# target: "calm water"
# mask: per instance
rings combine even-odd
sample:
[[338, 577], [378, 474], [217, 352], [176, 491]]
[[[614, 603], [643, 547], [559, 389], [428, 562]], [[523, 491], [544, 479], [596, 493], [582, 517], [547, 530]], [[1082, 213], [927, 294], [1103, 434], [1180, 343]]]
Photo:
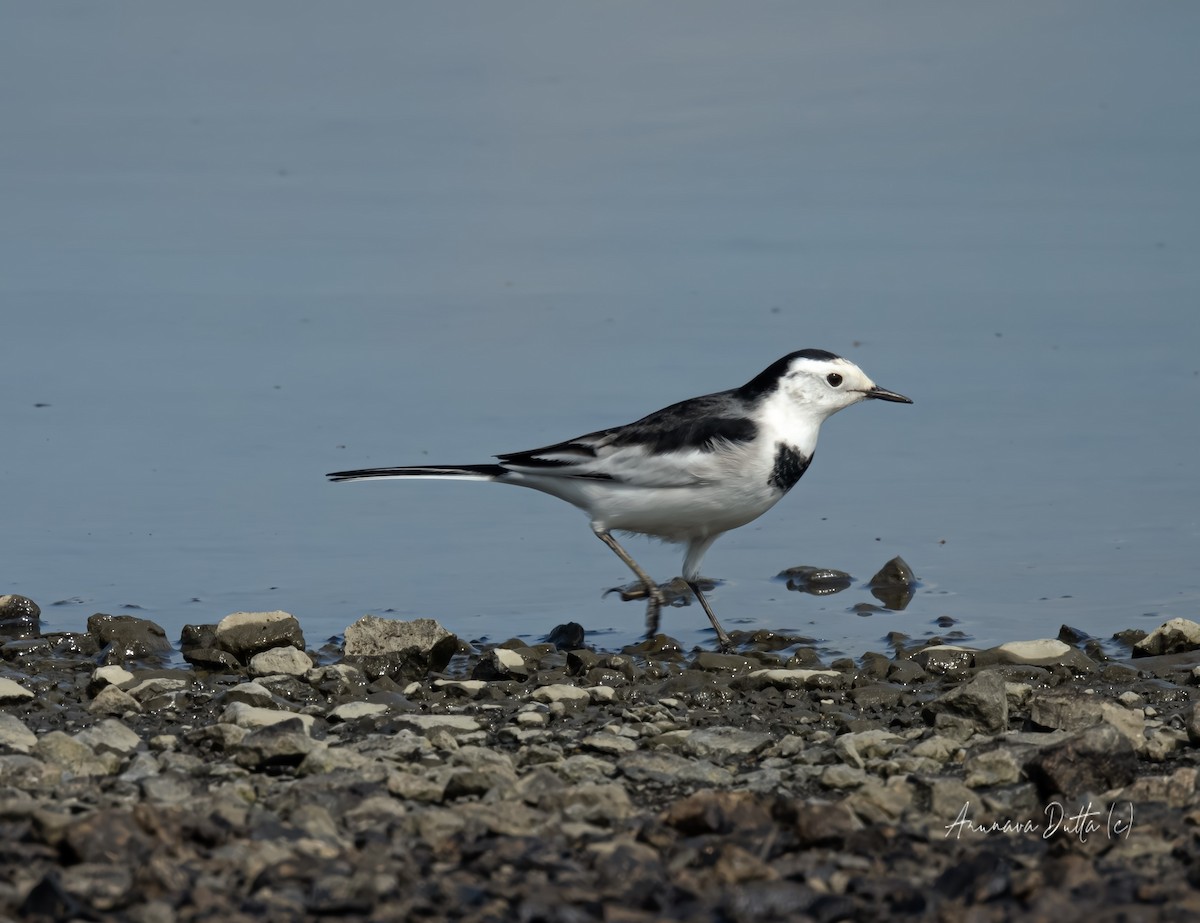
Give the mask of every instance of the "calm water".
[[[34, 597], [51, 629], [80, 629], [91, 612], [135, 613], [177, 629], [242, 609], [288, 609], [317, 643], [366, 612], [435, 617], [465, 638], [540, 637], [560, 621], [581, 621], [595, 644], [613, 649], [639, 636], [644, 607], [602, 594], [630, 577], [572, 507], [536, 493], [478, 484], [326, 484], [324, 472], [368, 465], [473, 462], [624, 422], [681, 398], [740, 384], [786, 351], [819, 346], [848, 356], [915, 405], [860, 405], [830, 420], [805, 480], [769, 514], [715, 544], [704, 572], [724, 581], [711, 598], [727, 628], [779, 628], [817, 636], [831, 652], [879, 649], [890, 630], [925, 637], [947, 615], [973, 644], [1054, 635], [1064, 621], [1095, 635], [1200, 613], [1200, 264], [1198, 6], [1080, 2], [1020, 6], [923, 4], [735, 5], [357, 4], [349, 8], [291, 2], [190, 6], [6, 4], [0, 39], [0, 321], [5, 347], [0, 367], [0, 590]], [[923, 581], [907, 610], [860, 617], [850, 607], [873, 599], [860, 584], [898, 553]], [[799, 563], [844, 569], [858, 578], [852, 589], [822, 599], [790, 591], [772, 575]], [[633, 538], [630, 551], [661, 580], [679, 573], [680, 550]], [[712, 643], [702, 611], [668, 610], [663, 627], [687, 643]]]

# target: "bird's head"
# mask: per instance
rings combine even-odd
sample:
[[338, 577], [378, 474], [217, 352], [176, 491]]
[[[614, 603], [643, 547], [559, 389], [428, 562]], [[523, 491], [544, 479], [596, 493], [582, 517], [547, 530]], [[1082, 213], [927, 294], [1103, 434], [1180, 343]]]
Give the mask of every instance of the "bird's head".
[[859, 367], [849, 360], [820, 349], [805, 349], [788, 355], [774, 363], [741, 389], [742, 395], [753, 400], [779, 394], [794, 408], [803, 408], [819, 421], [842, 409], [867, 399], [872, 399], [903, 403], [913, 403], [908, 397], [878, 387]]

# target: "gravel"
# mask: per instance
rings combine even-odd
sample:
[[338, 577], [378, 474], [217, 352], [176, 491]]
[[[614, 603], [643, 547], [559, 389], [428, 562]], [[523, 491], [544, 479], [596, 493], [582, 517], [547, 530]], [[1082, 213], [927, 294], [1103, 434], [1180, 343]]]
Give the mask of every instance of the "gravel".
[[[620, 652], [511, 641], [478, 650], [427, 619], [415, 624], [373, 618], [347, 630], [351, 651], [306, 650], [299, 624], [287, 613], [239, 613], [213, 626], [189, 626], [180, 642], [189, 666], [171, 669], [150, 620], [94, 616], [86, 633], [40, 634], [32, 601], [0, 596], [15, 618], [0, 650], [0, 919], [129, 921], [139, 923], [316, 919], [521, 921], [1034, 920], [1195, 919], [1200, 912], [1200, 719], [1195, 708], [1200, 628], [1175, 619], [1131, 660], [1105, 660], [1102, 646], [1078, 633], [1078, 646], [1041, 638], [984, 651], [934, 645], [825, 663], [805, 639], [742, 635], [736, 653], [688, 652], [663, 635]], [[578, 626], [557, 636], [578, 644]]]

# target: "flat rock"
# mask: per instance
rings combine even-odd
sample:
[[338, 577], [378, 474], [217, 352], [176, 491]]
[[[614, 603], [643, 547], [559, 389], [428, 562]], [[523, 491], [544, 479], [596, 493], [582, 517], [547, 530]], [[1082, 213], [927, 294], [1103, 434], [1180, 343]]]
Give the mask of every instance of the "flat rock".
[[315, 721], [314, 716], [284, 710], [252, 706], [241, 702], [233, 702], [225, 709], [220, 718], [221, 722], [252, 730], [269, 726], [294, 719], [300, 720], [307, 728], [311, 728]]
[[732, 784], [734, 777], [731, 772], [706, 760], [690, 759], [662, 750], [639, 750], [622, 756], [617, 762], [617, 769], [623, 775], [636, 782], [650, 782], [661, 785], [680, 784], [689, 784], [718, 787], [722, 787]]
[[329, 720], [340, 722], [351, 721], [366, 717], [371, 717], [386, 714], [389, 710], [388, 706], [381, 703], [375, 703], [362, 701], [344, 703], [332, 709], [328, 715]]
[[788, 690], [809, 689], [830, 689], [841, 688], [848, 684], [847, 676], [837, 671], [821, 669], [796, 669], [779, 668], [754, 670], [743, 676], [736, 677], [731, 683], [734, 688], [754, 690], [771, 687]]
[[4, 705], [19, 704], [34, 699], [34, 693], [26, 689], [16, 682], [5, 677], [0, 677], [0, 704]]
[[745, 730], [736, 727], [718, 726], [706, 728], [671, 731], [654, 738], [652, 745], [700, 758], [718, 761], [748, 756], [757, 753], [771, 745], [775, 739], [771, 733]]
[[549, 704], [558, 703], [571, 706], [584, 706], [590, 703], [591, 697], [587, 689], [568, 684], [552, 684], [538, 687], [530, 697], [535, 701]]

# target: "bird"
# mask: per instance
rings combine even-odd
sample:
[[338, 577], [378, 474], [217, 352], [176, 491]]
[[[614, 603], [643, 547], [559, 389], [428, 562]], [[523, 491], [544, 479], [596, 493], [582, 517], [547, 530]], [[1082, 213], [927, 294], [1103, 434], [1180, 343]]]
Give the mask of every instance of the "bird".
[[613, 532], [643, 534], [686, 546], [682, 576], [714, 627], [721, 649], [733, 647], [698, 583], [701, 561], [717, 538], [762, 516], [794, 487], [812, 463], [821, 424], [834, 413], [868, 399], [910, 404], [912, 399], [877, 386], [854, 362], [822, 349], [807, 348], [783, 356], [740, 387], [682, 400], [627, 424], [593, 432], [539, 448], [494, 456], [495, 463], [368, 468], [328, 473], [331, 482], [421, 478], [483, 481], [527, 487], [557, 497], [585, 512], [593, 532], [634, 574], [647, 593], [647, 635], [656, 634], [665, 599], [658, 585], [615, 538]]

